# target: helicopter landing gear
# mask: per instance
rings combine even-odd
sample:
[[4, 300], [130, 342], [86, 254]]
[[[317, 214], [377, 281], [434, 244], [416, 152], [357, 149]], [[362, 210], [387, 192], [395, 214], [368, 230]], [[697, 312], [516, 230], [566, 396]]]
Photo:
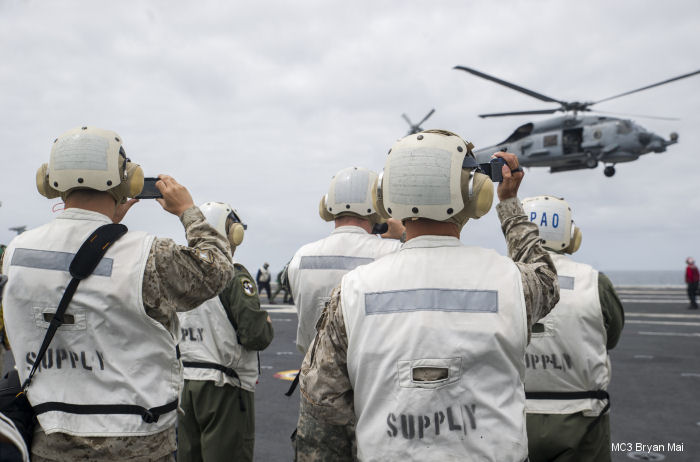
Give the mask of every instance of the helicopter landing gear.
[[595, 158], [591, 152], [586, 152], [585, 155], [585, 164], [587, 168], [591, 169], [596, 168], [598, 164], [598, 160]]
[[604, 168], [604, 172], [603, 172], [606, 177], [610, 177], [614, 176], [615, 172], [615, 167], [613, 166], [607, 166]]

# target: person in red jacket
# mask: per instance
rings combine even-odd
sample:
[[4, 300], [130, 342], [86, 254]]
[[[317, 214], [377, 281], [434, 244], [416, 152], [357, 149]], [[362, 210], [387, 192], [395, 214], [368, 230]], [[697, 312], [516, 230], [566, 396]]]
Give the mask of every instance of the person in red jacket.
[[698, 285], [700, 280], [700, 274], [696, 265], [693, 258], [689, 257], [686, 260], [686, 264], [687, 264], [685, 276], [685, 281], [687, 285], [687, 291], [691, 304], [688, 309], [698, 309], [698, 305], [696, 299], [696, 294], [698, 289]]

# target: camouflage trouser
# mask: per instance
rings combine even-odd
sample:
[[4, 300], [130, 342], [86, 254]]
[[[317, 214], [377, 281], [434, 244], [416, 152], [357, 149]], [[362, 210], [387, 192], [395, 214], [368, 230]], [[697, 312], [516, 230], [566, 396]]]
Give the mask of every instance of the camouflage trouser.
[[[156, 462], [175, 462], [175, 458], [174, 455], [169, 455], [160, 458], [152, 459], [143, 458], [135, 459], [131, 458], [127, 460], [131, 461]], [[32, 454], [31, 458], [31, 462], [55, 462], [50, 459], [48, 459]], [[74, 459], [79, 462], [81, 459]], [[92, 460], [90, 459], [84, 459], [87, 460]]]
[[609, 414], [604, 416], [587, 432], [588, 425], [595, 420], [595, 417], [584, 417], [581, 413], [560, 415], [550, 414], [527, 414], [527, 430], [530, 462], [577, 462], [581, 461], [594, 462], [611, 462], [611, 448]]

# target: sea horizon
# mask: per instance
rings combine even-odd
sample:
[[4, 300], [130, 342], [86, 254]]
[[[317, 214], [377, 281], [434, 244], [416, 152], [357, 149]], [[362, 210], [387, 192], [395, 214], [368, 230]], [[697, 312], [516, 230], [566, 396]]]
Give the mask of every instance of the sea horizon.
[[610, 278], [614, 286], [633, 286], [656, 287], [681, 288], [685, 288], [684, 272], [682, 268], [679, 270], [617, 270], [601, 271]]

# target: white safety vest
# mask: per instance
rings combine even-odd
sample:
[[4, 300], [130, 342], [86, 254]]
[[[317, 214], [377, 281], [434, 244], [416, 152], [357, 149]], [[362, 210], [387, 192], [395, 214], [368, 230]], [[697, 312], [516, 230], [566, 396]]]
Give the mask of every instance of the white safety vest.
[[[588, 265], [577, 263], [565, 256], [551, 253], [559, 276], [560, 300], [553, 310], [538, 323], [544, 326], [544, 332], [537, 332], [537, 325], [533, 330], [530, 344], [527, 349], [525, 359], [526, 368], [525, 383], [525, 392], [578, 392], [606, 390], [610, 380], [611, 371], [609, 358], [606, 347], [607, 340], [598, 289], [598, 272]], [[606, 404], [606, 400], [594, 399], [528, 399], [526, 409], [528, 413], [549, 414], [571, 414], [583, 411], [586, 416], [598, 415]]]
[[181, 335], [179, 345], [184, 366], [184, 379], [189, 380], [198, 380], [213, 381], [217, 386], [230, 385], [254, 392], [258, 376], [258, 363], [257, 352], [245, 349], [238, 341], [236, 332], [227, 315], [225, 309], [218, 296], [207, 301], [195, 309], [177, 314], [180, 321]]
[[[400, 251], [348, 273], [341, 282], [341, 306], [348, 337], [347, 367], [354, 394], [358, 459], [365, 461], [433, 460], [438, 461], [522, 461], [528, 456], [524, 416], [523, 357], [527, 341], [527, 320], [520, 273], [513, 261], [491, 250], [463, 246], [457, 238], [441, 236], [420, 236], [407, 242]], [[438, 374], [433, 381], [424, 381], [414, 373], [428, 367]]]
[[341, 226], [333, 231], [328, 237], [301, 247], [290, 262], [288, 269], [288, 276], [299, 319], [296, 344], [300, 352], [306, 353], [316, 334], [316, 324], [333, 289], [339, 285], [342, 277], [349, 271], [383, 256], [397, 251], [401, 245], [398, 240], [382, 238], [376, 235], [368, 233], [359, 226]]
[[[180, 391], [181, 369], [176, 353], [174, 333], [146, 314], [142, 298], [143, 276], [153, 237], [141, 232], [128, 232], [110, 247], [92, 275], [81, 282], [66, 312], [66, 321], [57, 331], [28, 389], [28, 398], [33, 407], [49, 402], [77, 405], [131, 405], [149, 409], [176, 403]], [[105, 215], [80, 209], [68, 209], [50, 223], [17, 236], [8, 247], [4, 260], [3, 272], [9, 277], [3, 301], [5, 323], [21, 381], [26, 379], [36, 358], [50, 321], [71, 278], [68, 269], [74, 255], [88, 236], [100, 226], [112, 222]], [[39, 423], [46, 434], [58, 432], [81, 436], [135, 436], [159, 433], [175, 425], [177, 415], [175, 409], [161, 415], [157, 422], [147, 422], [141, 415], [108, 413], [84, 414], [52, 410], [38, 415]]]

